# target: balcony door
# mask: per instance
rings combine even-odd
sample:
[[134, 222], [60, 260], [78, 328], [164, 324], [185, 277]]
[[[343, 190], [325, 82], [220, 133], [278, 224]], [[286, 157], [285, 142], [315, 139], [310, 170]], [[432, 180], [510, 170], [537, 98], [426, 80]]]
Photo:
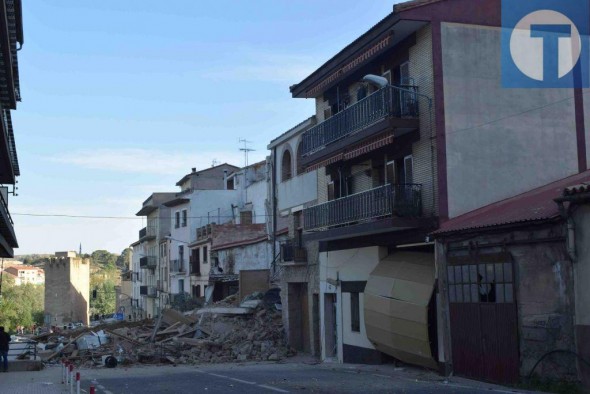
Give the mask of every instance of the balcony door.
[[408, 155], [401, 159], [392, 160], [387, 162], [385, 172], [386, 177], [385, 182], [387, 184], [409, 184], [413, 183], [413, 160], [412, 155]]

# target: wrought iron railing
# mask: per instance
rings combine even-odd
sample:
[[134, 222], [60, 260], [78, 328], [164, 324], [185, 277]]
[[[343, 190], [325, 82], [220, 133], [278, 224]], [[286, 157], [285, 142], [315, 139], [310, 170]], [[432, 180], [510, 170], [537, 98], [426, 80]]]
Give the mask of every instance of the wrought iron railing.
[[348, 225], [388, 216], [418, 217], [422, 215], [421, 192], [421, 184], [388, 184], [376, 188], [344, 197], [311, 207], [304, 210], [304, 230], [314, 230], [336, 226]]
[[19, 340], [17, 341], [13, 340], [10, 344], [8, 355], [8, 360], [29, 359], [37, 360], [37, 342], [32, 340]]
[[419, 114], [418, 109], [418, 88], [414, 86], [399, 87], [388, 85], [353, 104], [321, 123], [311, 128], [304, 133], [302, 139], [302, 152], [303, 156], [313, 153], [338, 140], [388, 117], [407, 118], [417, 118]]
[[307, 251], [305, 248], [297, 246], [291, 241], [286, 242], [281, 244], [280, 248], [281, 252], [281, 258], [283, 262], [307, 262]]
[[155, 237], [156, 235], [156, 227], [154, 226], [146, 226], [139, 231], [139, 239], [142, 239], [146, 237]]
[[157, 267], [157, 260], [155, 256], [143, 256], [145, 257], [140, 257], [140, 268], [142, 269], [155, 268]]

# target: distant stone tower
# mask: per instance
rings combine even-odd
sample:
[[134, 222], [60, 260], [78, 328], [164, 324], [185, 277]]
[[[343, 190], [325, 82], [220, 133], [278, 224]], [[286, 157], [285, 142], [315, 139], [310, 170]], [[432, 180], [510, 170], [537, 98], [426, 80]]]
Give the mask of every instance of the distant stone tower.
[[57, 326], [62, 326], [70, 322], [82, 322], [87, 325], [89, 321], [89, 293], [90, 271], [90, 260], [76, 256], [76, 252], [71, 251], [69, 252], [56, 252], [54, 257], [45, 266], [45, 321], [46, 325]]

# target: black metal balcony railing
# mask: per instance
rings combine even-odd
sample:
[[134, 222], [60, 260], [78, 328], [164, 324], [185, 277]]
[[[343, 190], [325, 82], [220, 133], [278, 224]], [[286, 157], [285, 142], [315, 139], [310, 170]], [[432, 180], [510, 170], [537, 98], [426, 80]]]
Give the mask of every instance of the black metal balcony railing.
[[145, 238], [148, 237], [155, 237], [156, 235], [156, 227], [154, 226], [146, 226], [139, 231], [139, 238], [140, 240]]
[[281, 257], [283, 262], [307, 262], [307, 249], [294, 245], [291, 241], [281, 244]]
[[313, 230], [335, 226], [348, 225], [373, 219], [390, 216], [418, 217], [422, 214], [421, 193], [421, 184], [388, 184], [386, 185], [310, 207], [304, 210], [304, 224], [305, 230]]
[[140, 257], [140, 268], [142, 269], [155, 268], [157, 267], [157, 260], [155, 256], [143, 256], [145, 257]]
[[399, 87], [388, 85], [355, 103], [319, 124], [311, 128], [304, 133], [302, 139], [302, 155], [306, 156], [346, 136], [369, 126], [387, 117], [408, 118], [418, 118], [418, 98], [417, 87], [411, 86]]

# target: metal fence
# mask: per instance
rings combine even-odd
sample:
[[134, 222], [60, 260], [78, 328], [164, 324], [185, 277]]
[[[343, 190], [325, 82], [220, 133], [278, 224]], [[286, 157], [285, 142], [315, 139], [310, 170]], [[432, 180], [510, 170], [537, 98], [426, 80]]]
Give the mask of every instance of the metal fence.
[[302, 155], [308, 155], [352, 133], [367, 127], [387, 117], [408, 118], [418, 118], [418, 98], [417, 87], [413, 86], [399, 87], [388, 85], [353, 104], [321, 123], [311, 128], [304, 133], [302, 139]]
[[14, 341], [10, 343], [8, 355], [8, 360], [27, 359], [37, 360], [37, 341], [27, 340], [29, 341]]
[[304, 230], [312, 230], [356, 223], [387, 216], [420, 216], [422, 212], [421, 195], [421, 184], [389, 184], [334, 200], [308, 208], [304, 210]]
[[157, 260], [155, 256], [143, 256], [145, 257], [140, 257], [140, 268], [156, 268], [157, 264]]

